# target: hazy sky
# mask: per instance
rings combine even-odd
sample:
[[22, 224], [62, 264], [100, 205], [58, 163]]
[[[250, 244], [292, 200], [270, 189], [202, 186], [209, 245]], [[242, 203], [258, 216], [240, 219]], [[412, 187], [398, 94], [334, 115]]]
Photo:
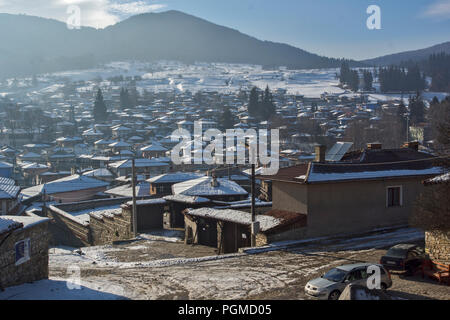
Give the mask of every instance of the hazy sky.
[[[314, 53], [332, 57], [342, 57], [358, 59], [369, 58], [402, 51], [422, 48], [450, 40], [450, 0], [275, 0], [142, 0], [138, 1], [128, 0], [0, 0], [0, 12], [34, 15], [66, 21], [68, 17], [67, 8], [71, 5], [77, 5], [81, 10], [81, 25], [101, 28], [115, 23], [135, 14], [147, 12], [157, 12], [169, 10], [179, 10], [202, 18], [218, 24], [233, 28], [260, 39], [287, 43]], [[367, 7], [374, 4], [381, 8], [381, 30], [369, 30], [366, 26], [366, 21], [369, 16], [366, 12]]]

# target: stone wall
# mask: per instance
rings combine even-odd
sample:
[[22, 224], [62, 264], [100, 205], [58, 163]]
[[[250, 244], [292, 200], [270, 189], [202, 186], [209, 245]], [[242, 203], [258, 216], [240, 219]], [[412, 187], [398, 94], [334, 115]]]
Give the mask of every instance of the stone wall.
[[65, 212], [58, 208], [54, 209], [52, 205], [50, 208], [47, 208], [45, 215], [51, 219], [49, 226], [49, 229], [51, 236], [50, 244], [55, 245], [63, 245], [75, 247], [82, 247], [90, 245], [92, 242], [90, 231], [89, 224], [84, 224], [80, 223], [75, 220], [70, 218], [68, 214], [63, 214], [59, 211]]
[[125, 206], [122, 206], [122, 213], [119, 215], [114, 215], [113, 217], [105, 216], [97, 217], [91, 215], [89, 227], [91, 235], [91, 245], [97, 245], [110, 244], [115, 241], [126, 240], [133, 238], [132, 225], [132, 218], [131, 211], [125, 210], [124, 209]]
[[[48, 222], [44, 222], [27, 228], [18, 229], [13, 232], [5, 239], [4, 236], [0, 239], [0, 242], [5, 241], [1, 244], [0, 251], [0, 287], [6, 288], [7, 287], [48, 278], [48, 249], [50, 237], [48, 230]], [[15, 264], [15, 243], [30, 237], [30, 260], [27, 261], [17, 266]]]
[[307, 227], [300, 227], [296, 228], [292, 228], [292, 229], [280, 232], [269, 234], [262, 233], [258, 233], [256, 239], [256, 246], [263, 246], [274, 242], [294, 240], [300, 240], [306, 238], [307, 234]]
[[446, 264], [450, 264], [450, 231], [445, 232], [441, 231], [426, 231], [425, 234], [425, 241], [426, 251], [429, 255], [432, 260]]

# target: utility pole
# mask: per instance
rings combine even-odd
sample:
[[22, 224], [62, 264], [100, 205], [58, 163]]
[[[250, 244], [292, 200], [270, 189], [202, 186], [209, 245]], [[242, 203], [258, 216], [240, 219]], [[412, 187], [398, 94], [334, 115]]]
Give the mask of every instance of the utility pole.
[[252, 219], [251, 236], [251, 247], [255, 247], [256, 245], [256, 233], [258, 232], [256, 224], [255, 199], [255, 165], [253, 162], [251, 165], [251, 215]]
[[135, 164], [135, 160], [133, 157], [132, 162], [132, 220], [134, 237], [137, 237], [137, 224], [136, 205], [136, 183]]
[[409, 115], [407, 112], [406, 117], [406, 142], [409, 142]]

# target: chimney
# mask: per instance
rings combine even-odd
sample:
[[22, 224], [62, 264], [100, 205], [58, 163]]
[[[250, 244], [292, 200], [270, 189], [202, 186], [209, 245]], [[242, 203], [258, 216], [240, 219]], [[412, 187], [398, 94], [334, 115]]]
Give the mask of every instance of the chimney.
[[378, 142], [374, 142], [372, 143], [368, 143], [367, 145], [367, 149], [370, 150], [381, 150], [382, 148], [382, 144]]
[[323, 145], [319, 145], [315, 147], [315, 162], [325, 162], [325, 158], [326, 146]]
[[417, 141], [413, 141], [411, 142], [406, 142], [403, 147], [406, 148], [407, 148], [417, 151], [419, 150], [419, 142]]
[[217, 182], [217, 178], [214, 174], [212, 177], [211, 184], [212, 187], [218, 187], [219, 185], [218, 180]]

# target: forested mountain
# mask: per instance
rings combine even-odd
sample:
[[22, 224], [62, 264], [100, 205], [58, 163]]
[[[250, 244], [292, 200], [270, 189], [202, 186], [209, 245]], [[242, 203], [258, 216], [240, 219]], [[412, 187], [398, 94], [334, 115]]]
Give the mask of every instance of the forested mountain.
[[[262, 41], [229, 28], [217, 25], [196, 17], [176, 11], [168, 11], [160, 13], [148, 13], [135, 16], [104, 29], [82, 28], [78, 30], [69, 30], [64, 23], [54, 20], [22, 15], [0, 14], [0, 77], [38, 73], [75, 68], [84, 68], [91, 67], [100, 62], [134, 59], [145, 60], [177, 60], [189, 63], [197, 61], [206, 62], [219, 62], [259, 64], [266, 67], [285, 66], [292, 68], [314, 68], [339, 67], [343, 61], [319, 56], [289, 45], [267, 41]], [[359, 66], [363, 64], [350, 61], [350, 65]]]

